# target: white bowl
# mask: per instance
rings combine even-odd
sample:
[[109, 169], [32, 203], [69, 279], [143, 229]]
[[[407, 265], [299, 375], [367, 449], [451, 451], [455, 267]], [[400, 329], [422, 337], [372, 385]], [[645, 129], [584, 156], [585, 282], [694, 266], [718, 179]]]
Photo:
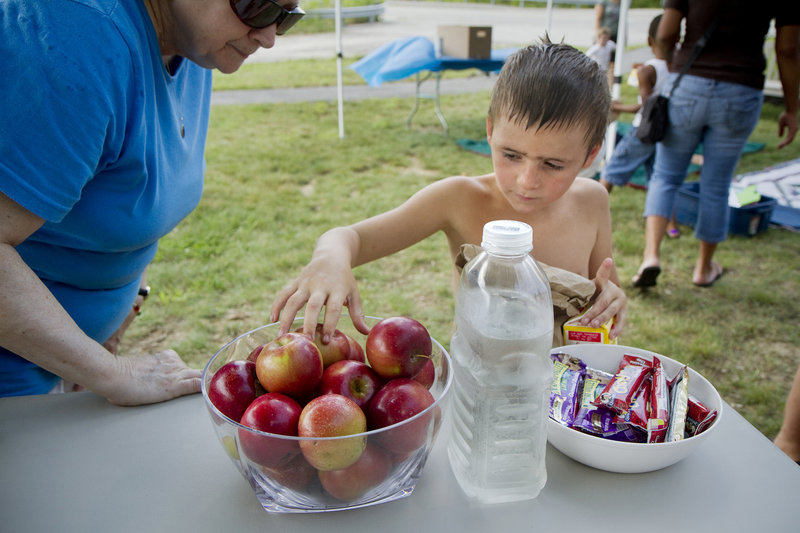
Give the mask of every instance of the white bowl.
[[[676, 442], [654, 443], [635, 443], [614, 441], [587, 434], [565, 426], [548, 418], [548, 441], [561, 452], [575, 460], [592, 467], [612, 472], [625, 473], [639, 473], [653, 471], [670, 466], [685, 458], [700, 445], [712, 436], [723, 414], [722, 398], [712, 384], [689, 366], [689, 393], [710, 409], [717, 411], [717, 416], [713, 423], [701, 434]], [[624, 354], [659, 357], [666, 375], [671, 378], [679, 372], [683, 365], [674, 359], [642, 349], [618, 345], [592, 344], [575, 344], [551, 349], [551, 353], [565, 353], [580, 358], [589, 367], [614, 374]]]

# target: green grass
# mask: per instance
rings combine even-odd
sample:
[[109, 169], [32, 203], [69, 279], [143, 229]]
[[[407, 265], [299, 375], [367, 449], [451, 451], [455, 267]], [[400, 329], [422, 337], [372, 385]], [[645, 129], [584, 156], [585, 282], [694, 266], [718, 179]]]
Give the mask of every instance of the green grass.
[[[289, 88], [311, 86], [333, 86], [337, 84], [337, 71], [335, 61], [331, 59], [306, 59], [302, 60], [265, 63], [245, 63], [236, 73], [226, 75], [214, 70], [214, 90], [220, 90], [264, 89]], [[358, 59], [344, 58], [342, 62], [343, 66], [342, 72], [344, 85], [366, 85], [365, 81], [354, 71], [348, 67]], [[332, 59], [335, 54], [331, 52]]]
[[[333, 102], [213, 107], [207, 149], [207, 176], [204, 196], [197, 210], [164, 239], [147, 276], [154, 293], [124, 341], [132, 351], [174, 348], [193, 366], [202, 367], [211, 355], [230, 338], [267, 322], [272, 298], [307, 263], [318, 235], [334, 226], [351, 223], [395, 206], [427, 183], [455, 174], [475, 175], [491, 171], [490, 159], [459, 149], [454, 138], [482, 138], [489, 93], [443, 96], [441, 104], [451, 128], [450, 138], [444, 136], [429, 102], [424, 102], [410, 129], [404, 123], [413, 103], [411, 99], [369, 100], [344, 104], [346, 139], [338, 139], [337, 108]], [[800, 235], [774, 228], [752, 238], [732, 237], [719, 247], [717, 257], [729, 271], [712, 289], [695, 288], [690, 281], [698, 244], [685, 226], [681, 238], [663, 242], [663, 272], [656, 290], [637, 292], [627, 282], [637, 269], [644, 244], [644, 228], [641, 216], [645, 195], [640, 189], [616, 189], [611, 196], [615, 258], [630, 300], [629, 325], [620, 341], [687, 362], [714, 383], [725, 399], [766, 435], [772, 438], [780, 427], [784, 399], [799, 359], [800, 282], [795, 273], [800, 255]], [[398, 254], [355, 269], [366, 313], [381, 316], [405, 314], [419, 318], [445, 345], [449, 339], [452, 318], [451, 265], [444, 237], [440, 234]], [[766, 104], [761, 123], [751, 139], [767, 143], [765, 150], [742, 157], [741, 172], [800, 157], [800, 140], [779, 152], [775, 147], [778, 109]], [[291, 80], [291, 84], [319, 85], [325, 65], [293, 60], [291, 70], [303, 73]], [[289, 65], [269, 64], [247, 74], [261, 76]], [[633, 93], [626, 87], [622, 98], [633, 99]], [[332, 59], [326, 68], [335, 72]]]

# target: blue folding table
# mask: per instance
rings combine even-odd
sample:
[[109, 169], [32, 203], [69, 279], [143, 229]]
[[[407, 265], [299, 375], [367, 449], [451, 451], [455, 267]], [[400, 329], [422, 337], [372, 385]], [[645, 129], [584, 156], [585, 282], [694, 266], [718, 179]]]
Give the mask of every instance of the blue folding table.
[[[462, 70], [474, 68], [488, 73], [499, 71], [507, 58], [516, 48], [493, 50], [489, 59], [467, 59], [445, 56], [437, 56], [433, 42], [426, 37], [409, 37], [387, 43], [361, 59], [350, 67], [365, 79], [369, 86], [376, 87], [384, 82], [401, 80], [414, 74], [416, 81], [415, 104], [406, 122], [408, 126], [419, 107], [420, 99], [433, 99], [434, 109], [446, 133], [448, 132], [447, 122], [441, 110], [439, 101], [441, 76], [445, 70]], [[423, 92], [422, 84], [433, 77], [436, 82], [433, 94]]]

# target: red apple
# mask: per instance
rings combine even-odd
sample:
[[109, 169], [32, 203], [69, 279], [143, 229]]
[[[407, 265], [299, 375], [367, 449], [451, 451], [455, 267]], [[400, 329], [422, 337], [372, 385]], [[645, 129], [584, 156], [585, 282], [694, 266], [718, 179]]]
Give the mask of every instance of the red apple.
[[280, 336], [264, 346], [256, 359], [256, 372], [259, 381], [268, 392], [279, 392], [297, 399], [305, 398], [316, 389], [321, 379], [323, 371], [323, 361], [319, 350], [311, 338], [303, 334], [290, 332]]
[[357, 340], [345, 334], [349, 342], [350, 350], [347, 359], [352, 360], [363, 362], [366, 362], [365, 354], [363, 349]]
[[[300, 405], [292, 398], [283, 394], [273, 392], [264, 394], [255, 399], [243, 414], [240, 423], [245, 426], [267, 433], [288, 436], [297, 436], [299, 419], [302, 409]], [[238, 432], [241, 446], [246, 456], [251, 460], [265, 467], [277, 467], [285, 465], [297, 456], [300, 452], [297, 440], [259, 434], [240, 428]]]
[[[323, 343], [322, 338], [322, 324], [317, 324], [315, 329], [314, 338], [314, 342], [318, 348], [323, 359], [323, 365], [325, 368], [338, 361], [347, 359], [351, 350], [349, 340], [342, 331], [336, 329], [327, 344]], [[303, 328], [299, 327], [295, 332], [302, 333]]]
[[377, 486], [387, 478], [392, 468], [392, 462], [387, 452], [374, 444], [368, 443], [366, 448], [357, 461], [347, 468], [329, 471], [320, 471], [318, 475], [323, 488], [333, 497], [342, 501], [351, 501], [357, 499], [373, 488]]
[[[353, 400], [338, 394], [326, 394], [312, 399], [301, 411], [297, 434], [301, 437], [339, 437], [358, 434], [366, 431], [366, 418], [364, 413]], [[366, 435], [345, 438], [317, 440], [305, 439], [300, 441], [300, 448], [307, 461], [320, 471], [343, 469], [351, 465], [360, 457], [366, 446]]]
[[265, 345], [263, 344], [259, 344], [261, 345], [256, 346], [250, 353], [247, 358], [248, 361], [256, 362], [258, 356], [264, 347]]
[[223, 414], [234, 421], [239, 422], [244, 412], [258, 394], [255, 376], [256, 365], [252, 362], [238, 360], [227, 363], [217, 370], [212, 377], [208, 386], [208, 397], [212, 404]]
[[304, 490], [313, 481], [317, 474], [316, 469], [311, 466], [305, 459], [302, 454], [299, 454], [287, 464], [279, 467], [261, 467], [262, 471], [273, 480], [288, 488], [295, 490]]
[[[368, 412], [369, 429], [373, 430], [393, 425], [406, 420], [422, 412], [435, 402], [430, 392], [420, 383], [411, 379], [399, 378], [389, 382], [376, 393], [369, 405]], [[395, 428], [379, 433], [375, 435], [376, 442], [387, 450], [395, 454], [406, 454], [418, 449], [425, 444], [432, 418], [432, 411], [428, 412]]]
[[325, 369], [319, 389], [319, 394], [328, 394], [333, 393], [345, 396], [354, 401], [360, 408], [365, 409], [375, 393], [383, 384], [381, 379], [366, 363], [353, 360], [340, 360]]
[[386, 379], [403, 378], [410, 378], [419, 372], [430, 357], [432, 352], [432, 343], [429, 333], [423, 325], [414, 319], [406, 317], [390, 317], [380, 321], [371, 328], [366, 341], [366, 357], [371, 367], [382, 377]]
[[435, 367], [432, 359], [428, 359], [420, 371], [411, 378], [416, 381], [417, 381], [423, 385], [426, 389], [430, 389], [433, 384], [435, 380]]

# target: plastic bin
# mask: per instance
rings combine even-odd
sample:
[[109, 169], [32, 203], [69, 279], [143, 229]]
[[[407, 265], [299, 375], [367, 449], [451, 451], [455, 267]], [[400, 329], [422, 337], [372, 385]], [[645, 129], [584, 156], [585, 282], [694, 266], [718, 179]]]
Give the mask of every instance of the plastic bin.
[[[729, 234], [737, 235], [752, 236], [765, 231], [777, 203], [775, 199], [763, 195], [759, 202], [740, 207], [730, 207], [729, 225], [728, 230]], [[699, 207], [699, 196], [700, 186], [699, 182], [689, 182], [683, 184], [678, 192], [677, 205], [677, 222], [693, 227], [696, 225]]]

